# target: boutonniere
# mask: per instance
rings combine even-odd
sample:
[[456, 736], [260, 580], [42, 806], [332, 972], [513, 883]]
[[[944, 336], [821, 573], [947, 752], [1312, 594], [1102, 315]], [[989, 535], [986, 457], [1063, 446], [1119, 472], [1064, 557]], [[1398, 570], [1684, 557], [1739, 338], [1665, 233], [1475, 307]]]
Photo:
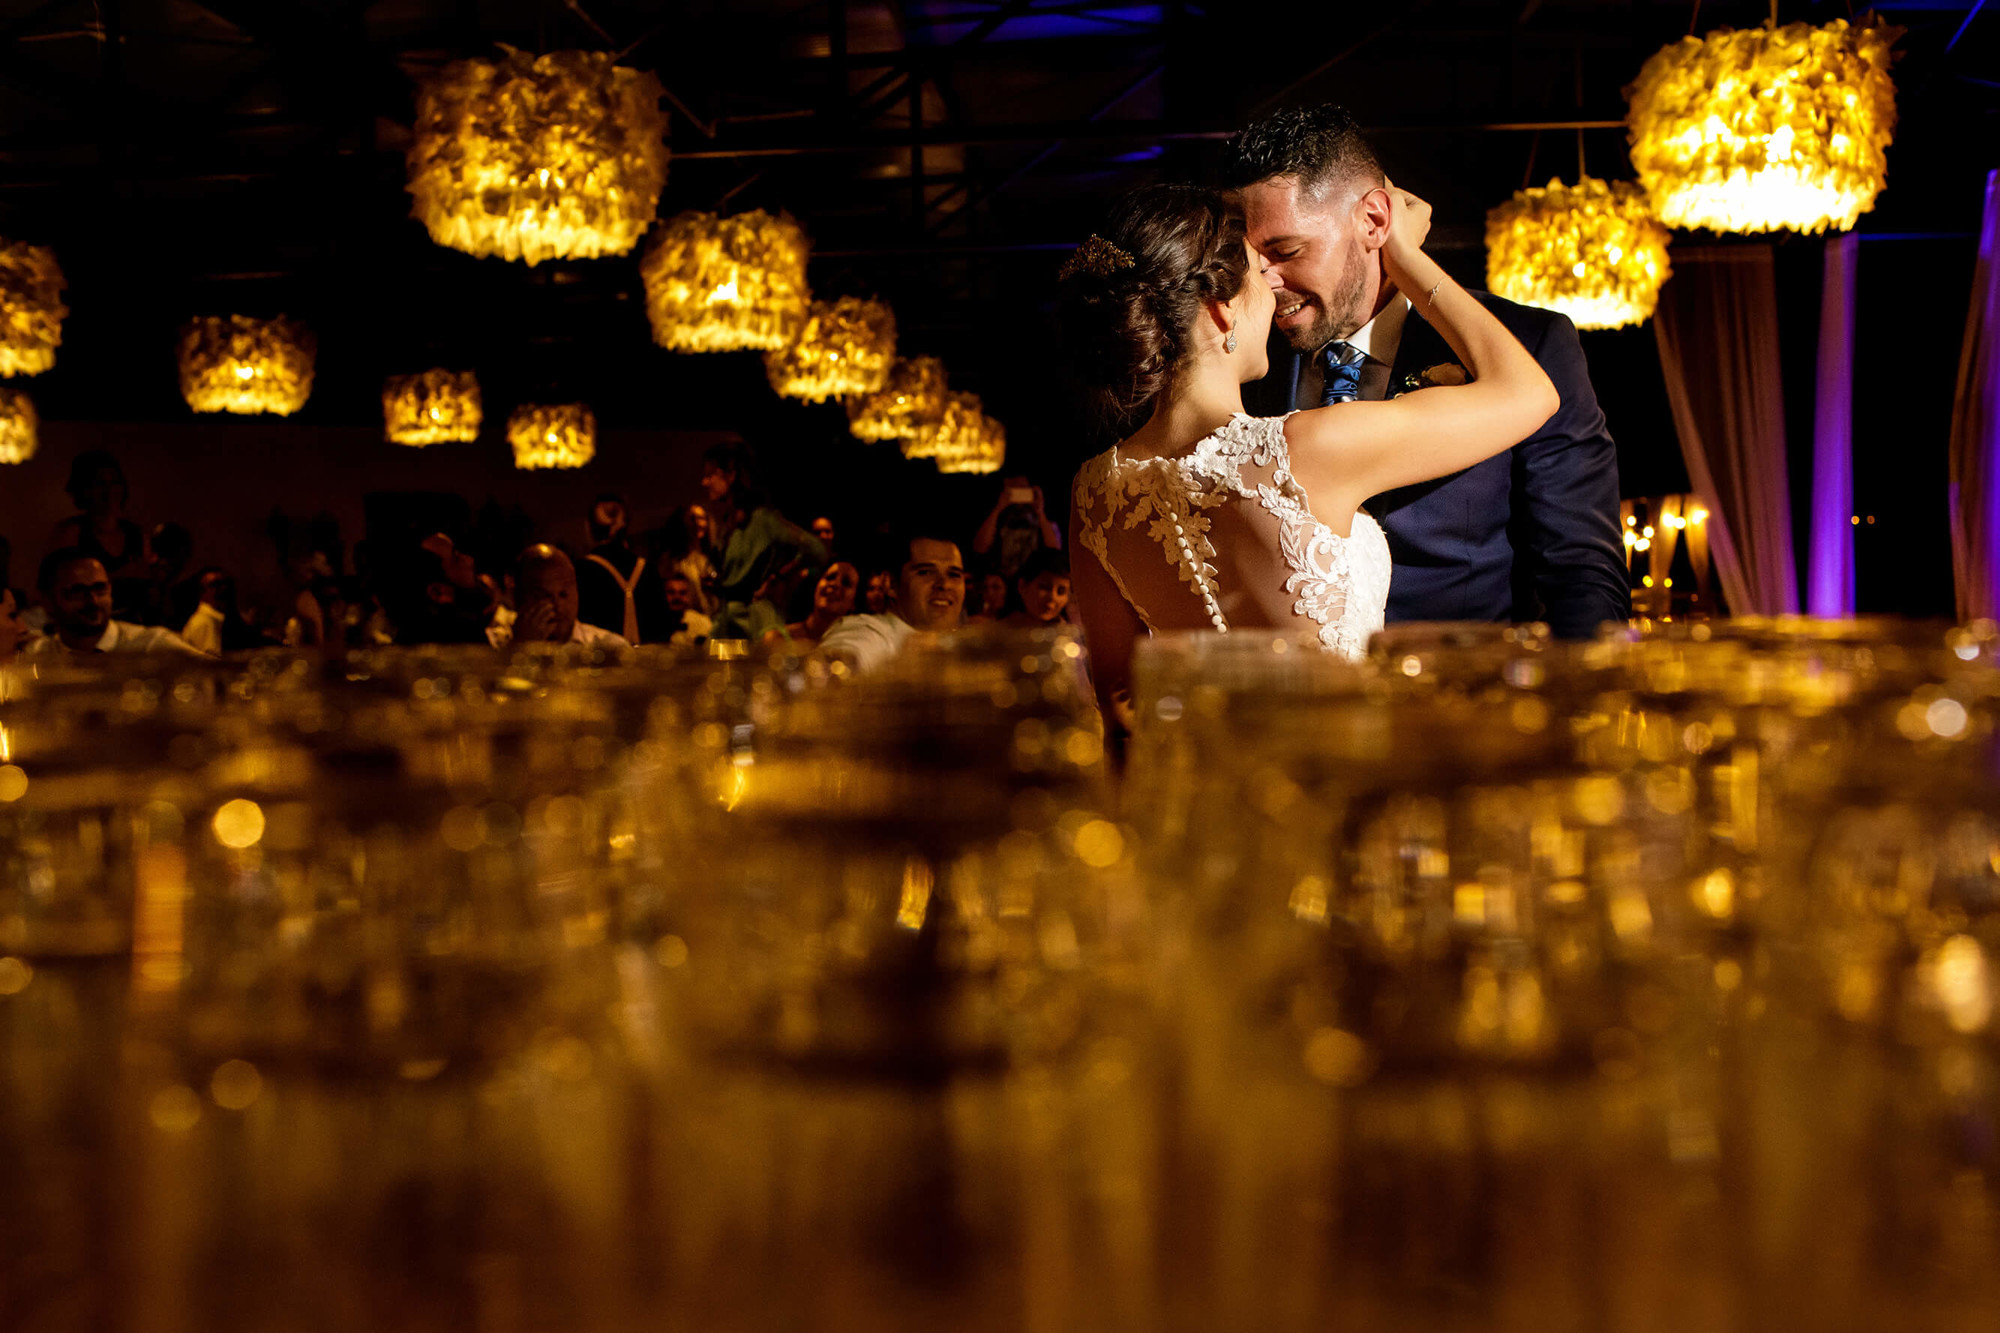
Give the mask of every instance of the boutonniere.
[[1405, 375], [1400, 384], [1396, 396], [1423, 388], [1462, 385], [1468, 382], [1469, 377], [1463, 366], [1453, 361], [1432, 366], [1420, 371]]

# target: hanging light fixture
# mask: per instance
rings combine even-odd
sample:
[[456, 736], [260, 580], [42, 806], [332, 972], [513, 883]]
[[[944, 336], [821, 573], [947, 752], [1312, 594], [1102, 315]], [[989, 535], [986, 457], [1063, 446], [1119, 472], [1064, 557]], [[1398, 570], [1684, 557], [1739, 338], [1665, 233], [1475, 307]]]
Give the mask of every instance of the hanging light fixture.
[[24, 390], [0, 386], [0, 465], [24, 463], [35, 454], [38, 443], [38, 418], [32, 400]]
[[432, 368], [419, 374], [388, 377], [382, 395], [386, 441], [417, 447], [446, 442], [471, 442], [477, 438], [483, 419], [482, 401], [476, 374]]
[[883, 387], [895, 356], [896, 323], [893, 311], [883, 302], [843, 296], [833, 303], [814, 301], [798, 337], [791, 345], [765, 354], [767, 373], [774, 390], [781, 396], [812, 402], [873, 392]]
[[616, 66], [609, 55], [572, 50], [535, 56], [503, 46], [500, 58], [456, 61], [425, 82], [418, 93], [416, 122], [405, 162], [413, 211], [437, 244], [471, 254], [534, 263], [628, 253], [652, 223], [667, 172], [667, 115], [658, 108], [663, 89], [653, 74]]
[[1886, 154], [1896, 119], [1890, 48], [1904, 30], [1870, 18], [1858, 26], [1837, 19], [1820, 28], [1802, 23], [1687, 37], [1651, 56], [1626, 92], [1631, 160], [1660, 220], [1670, 226], [1736, 232], [1849, 230], [1873, 204], [1886, 179]]
[[899, 358], [894, 361], [885, 384], [876, 391], [847, 399], [850, 433], [859, 440], [872, 443], [913, 438], [925, 424], [933, 422], [942, 415], [948, 390], [944, 363], [935, 357]]
[[269, 320], [233, 315], [195, 318], [184, 325], [179, 338], [179, 371], [182, 394], [194, 412], [289, 415], [303, 408], [312, 390], [316, 349], [315, 335], [305, 325], [282, 316]]
[[727, 217], [693, 211], [679, 215], [659, 228], [641, 263], [649, 317], [657, 344], [679, 352], [774, 351], [792, 344], [807, 318], [810, 295], [805, 272], [810, 245], [802, 228], [788, 215], [755, 211]]
[[998, 421], [982, 414], [976, 429], [941, 446], [935, 460], [936, 469], [942, 474], [988, 474], [998, 472], [1004, 466], [1006, 455], [1006, 431]]
[[523, 470], [579, 468], [591, 461], [595, 452], [596, 423], [593, 412], [583, 403], [550, 405], [523, 404], [514, 410], [507, 423], [507, 435], [513, 450], [516, 467]]
[[1487, 288], [1508, 300], [1558, 311], [1572, 319], [1578, 329], [1608, 329], [1643, 323], [1653, 315], [1661, 285], [1672, 274], [1667, 256], [1668, 232], [1652, 215], [1644, 192], [1633, 182], [1606, 182], [1584, 175], [1573, 188], [1552, 179], [1546, 187], [1524, 189], [1486, 215]]
[[60, 345], [62, 323], [68, 312], [60, 299], [66, 283], [51, 248], [0, 239], [0, 376], [37, 375], [53, 367], [56, 348]]
[[991, 472], [999, 470], [1005, 459], [1005, 428], [985, 413], [979, 396], [962, 392], [949, 392], [939, 419], [920, 428], [917, 435], [905, 441], [901, 450], [906, 459], [933, 459], [940, 472]]

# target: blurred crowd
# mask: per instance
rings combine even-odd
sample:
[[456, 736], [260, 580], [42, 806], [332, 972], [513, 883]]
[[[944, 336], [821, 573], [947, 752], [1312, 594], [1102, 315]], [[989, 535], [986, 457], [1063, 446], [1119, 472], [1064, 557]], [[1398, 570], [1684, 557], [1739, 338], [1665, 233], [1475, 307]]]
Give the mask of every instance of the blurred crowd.
[[866, 667], [893, 653], [912, 637], [987, 622], [1032, 629], [1068, 619], [1069, 571], [1060, 529], [1049, 519], [1043, 489], [1025, 476], [1002, 477], [990, 511], [973, 533], [959, 533], [918, 513], [856, 516], [861, 539], [849, 541], [830, 515], [801, 522], [776, 508], [762, 487], [753, 453], [734, 442], [713, 446], [703, 455], [698, 492], [651, 529], [636, 532], [625, 496], [599, 493], [584, 520], [585, 541], [568, 543], [523, 522], [370, 537], [348, 549], [332, 519], [317, 520], [300, 534], [277, 512], [272, 519], [273, 558], [284, 572], [279, 594], [254, 600], [239, 594], [241, 571], [194, 563], [200, 535], [179, 521], [143, 522], [118, 459], [96, 450], [76, 457], [65, 488], [76, 510], [34, 547], [23, 534], [0, 534], [0, 664], [20, 655], [163, 652], [222, 656], [277, 645], [333, 650], [394, 644], [586, 643], [612, 647], [738, 640], [765, 648], [823, 649]]

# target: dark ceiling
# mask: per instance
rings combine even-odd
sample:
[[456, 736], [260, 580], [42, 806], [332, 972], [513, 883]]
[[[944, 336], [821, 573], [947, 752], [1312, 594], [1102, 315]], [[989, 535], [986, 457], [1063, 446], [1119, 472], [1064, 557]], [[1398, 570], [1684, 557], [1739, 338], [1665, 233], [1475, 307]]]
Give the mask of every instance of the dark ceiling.
[[[1339, 99], [1369, 124], [1392, 174], [1437, 202], [1436, 244], [1466, 278], [1478, 278], [1483, 211], [1527, 180], [1574, 174], [1581, 150], [1593, 175], [1627, 177], [1620, 90], [1651, 51], [1690, 30], [1760, 22], [1766, 4], [1564, 0], [1110, 4], [1033, 0], [942, 0], [938, 3], [588, 0], [9, 0], [0, 6], [0, 234], [54, 244], [70, 281], [71, 315], [57, 369], [32, 386], [48, 419], [185, 420], [171, 365], [173, 328], [190, 313], [294, 313], [318, 327], [321, 373], [306, 420], [371, 423], [381, 375], [436, 363], [477, 366], [494, 407], [544, 394], [591, 400], [609, 427], [746, 426], [756, 433], [835, 438], [837, 411], [776, 403], [753, 357], [676, 357], [650, 345], [634, 257], [528, 267], [438, 249], [410, 217], [402, 161], [417, 79], [449, 60], [509, 45], [621, 51], [626, 64], [656, 70], [671, 96], [673, 163], [660, 209], [787, 208], [814, 234], [816, 290], [882, 294], [899, 310], [905, 350], [943, 354], [957, 385], [983, 393], [1025, 458], [1072, 456], [1075, 432], [1057, 391], [1045, 310], [1055, 264], [1118, 192], [1157, 176], [1207, 176], [1229, 131], [1261, 108]], [[1965, 237], [1976, 220], [1980, 182], [2000, 138], [2000, 15], [1966, 3], [1882, 5], [1905, 27], [1890, 185], [1863, 233]], [[1651, 346], [1644, 331], [1591, 343], [1602, 383]], [[1612, 421], [1622, 435], [1663, 429], [1642, 386]], [[1781, 18], [1822, 22], [1849, 12], [1844, 4], [1784, 3]]]

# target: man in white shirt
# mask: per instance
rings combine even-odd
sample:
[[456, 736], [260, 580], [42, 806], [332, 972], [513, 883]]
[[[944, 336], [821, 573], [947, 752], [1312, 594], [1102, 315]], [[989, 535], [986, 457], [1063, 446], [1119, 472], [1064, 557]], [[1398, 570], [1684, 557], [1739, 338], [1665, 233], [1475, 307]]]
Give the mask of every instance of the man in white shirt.
[[964, 561], [957, 543], [932, 536], [910, 536], [899, 546], [904, 560], [896, 571], [895, 593], [888, 613], [851, 615], [836, 622], [820, 642], [820, 651], [834, 660], [845, 662], [858, 673], [873, 671], [893, 660], [914, 638], [928, 638], [960, 628], [963, 618], [965, 587]]
[[219, 655], [223, 650], [223, 629], [227, 616], [220, 604], [226, 595], [225, 585], [228, 576], [218, 569], [204, 569], [198, 576], [199, 602], [180, 632], [182, 639], [202, 652]]
[[491, 625], [487, 631], [488, 639], [497, 649], [518, 642], [577, 644], [610, 648], [629, 648], [628, 641], [618, 634], [578, 620], [578, 588], [574, 565], [561, 550], [543, 543], [525, 549], [518, 558], [514, 582], [517, 616], [512, 625]]
[[101, 560], [76, 547], [57, 549], [42, 562], [37, 586], [49, 614], [48, 635], [31, 642], [23, 651], [24, 656], [46, 657], [100, 653], [168, 653], [200, 658], [208, 656], [163, 627], [148, 627], [112, 619], [112, 583]]
[[710, 640], [713, 629], [713, 620], [695, 607], [696, 596], [694, 582], [678, 570], [667, 572], [661, 580], [662, 594], [668, 615], [669, 643], [678, 646], [698, 646]]

